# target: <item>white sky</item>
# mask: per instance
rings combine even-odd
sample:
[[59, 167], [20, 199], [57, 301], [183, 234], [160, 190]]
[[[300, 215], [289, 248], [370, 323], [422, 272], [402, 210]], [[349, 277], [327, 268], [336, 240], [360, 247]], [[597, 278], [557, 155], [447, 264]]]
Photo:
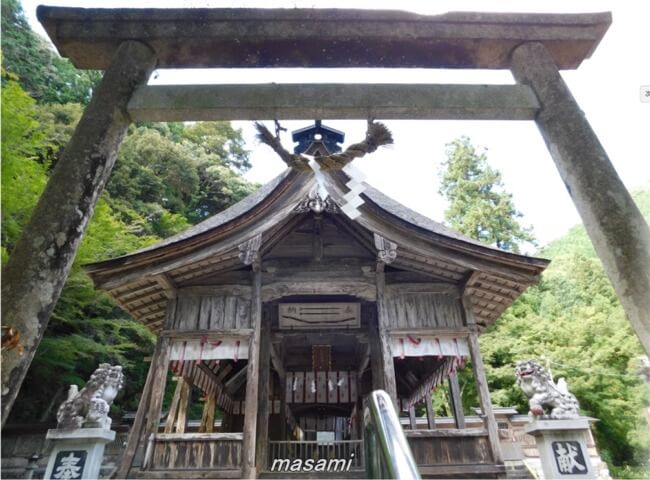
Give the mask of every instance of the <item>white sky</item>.
[[[424, 14], [437, 14], [449, 11], [534, 12], [574, 13], [612, 11], [614, 22], [593, 55], [576, 70], [562, 73], [628, 189], [650, 184], [650, 104], [639, 101], [641, 85], [650, 85], [650, 2], [601, 0], [487, 1], [440, 1], [432, 2], [405, 0], [398, 2], [375, 0], [371, 2], [353, 0], [309, 1], [291, 0], [247, 1], [97, 0], [93, 1], [65, 0], [46, 2], [23, 0], [23, 7], [34, 29], [46, 36], [35, 18], [36, 5], [43, 3], [61, 6], [118, 8], [137, 7], [210, 7], [345, 8], [402, 9]], [[385, 122], [394, 134], [395, 144], [354, 162], [366, 174], [368, 182], [404, 204], [436, 220], [442, 220], [445, 204], [437, 193], [439, 166], [444, 159], [445, 144], [462, 135], [468, 135], [475, 145], [487, 148], [489, 163], [502, 172], [506, 187], [513, 195], [516, 206], [524, 215], [523, 223], [532, 224], [541, 246], [581, 221], [533, 122], [459, 121], [389, 121]], [[159, 70], [149, 83], [298, 83], [302, 82], [417, 83], [515, 83], [508, 71], [394, 70], [338, 69], [334, 70], [276, 69], [196, 70]], [[268, 147], [255, 144], [251, 122], [234, 122], [243, 130], [252, 155], [253, 168], [246, 176], [253, 181], [266, 182], [282, 171], [285, 166]], [[365, 121], [330, 121], [323, 122], [346, 133], [346, 144], [361, 141], [365, 131]], [[306, 126], [311, 122], [281, 122], [289, 131]], [[285, 134], [285, 148], [291, 148], [290, 137]]]

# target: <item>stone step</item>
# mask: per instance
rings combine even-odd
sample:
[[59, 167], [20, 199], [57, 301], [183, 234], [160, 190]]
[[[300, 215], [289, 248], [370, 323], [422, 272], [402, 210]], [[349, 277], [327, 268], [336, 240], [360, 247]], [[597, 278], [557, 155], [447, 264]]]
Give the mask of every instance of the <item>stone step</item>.
[[529, 470], [522, 462], [517, 463], [512, 463], [507, 466], [506, 471], [506, 478], [509, 480], [534, 480], [535, 478], [533, 474]]

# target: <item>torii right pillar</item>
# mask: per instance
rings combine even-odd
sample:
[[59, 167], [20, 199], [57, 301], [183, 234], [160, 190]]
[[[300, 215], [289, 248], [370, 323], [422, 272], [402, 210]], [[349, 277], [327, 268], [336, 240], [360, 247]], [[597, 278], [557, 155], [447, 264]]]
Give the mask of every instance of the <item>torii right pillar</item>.
[[530, 42], [521, 44], [512, 53], [511, 70], [518, 83], [529, 85], [537, 96], [541, 107], [535, 120], [568, 191], [578, 211], [597, 254], [600, 258], [628, 317], [646, 351], [650, 352], [650, 229], [619, 177], [598, 139], [561, 76], [551, 55], [542, 43]]

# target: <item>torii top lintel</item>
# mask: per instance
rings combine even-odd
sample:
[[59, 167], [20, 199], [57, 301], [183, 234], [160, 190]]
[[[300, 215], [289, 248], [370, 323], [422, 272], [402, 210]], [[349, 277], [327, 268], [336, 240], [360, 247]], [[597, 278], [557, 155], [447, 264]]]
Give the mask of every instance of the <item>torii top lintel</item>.
[[560, 69], [574, 69], [593, 52], [611, 23], [611, 13], [565, 14], [529, 14], [458, 12], [429, 16], [390, 10], [312, 9], [91, 9], [38, 6], [37, 15], [61, 55], [70, 59], [78, 69], [106, 69], [118, 44], [125, 40], [140, 40], [155, 49], [159, 68], [242, 67], [365, 67], [461, 68], [508, 69], [510, 52], [523, 42], [540, 42], [544, 44]]

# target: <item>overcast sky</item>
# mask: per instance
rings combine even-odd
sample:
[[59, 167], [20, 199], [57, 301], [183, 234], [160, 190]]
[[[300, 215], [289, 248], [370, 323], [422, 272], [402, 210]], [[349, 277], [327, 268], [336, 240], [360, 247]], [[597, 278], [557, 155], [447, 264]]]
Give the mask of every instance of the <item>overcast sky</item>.
[[[35, 7], [41, 3], [61, 6], [118, 8], [135, 7], [206, 7], [349, 8], [402, 9], [424, 14], [437, 14], [449, 11], [534, 12], [574, 13], [612, 11], [614, 22], [593, 55], [576, 70], [562, 72], [564, 77], [627, 187], [650, 186], [650, 103], [642, 103], [640, 97], [641, 86], [650, 85], [650, 2], [598, 0], [580, 1], [441, 1], [431, 2], [403, 0], [399, 2], [378, 0], [368, 2], [351, 0], [333, 1], [195, 1], [147, 0], [63, 1], [40, 2], [26, 0], [23, 6], [33, 28], [45, 35], [35, 19]], [[385, 121], [395, 137], [395, 145], [354, 162], [366, 174], [368, 182], [404, 204], [436, 220], [442, 220], [445, 204], [437, 192], [439, 167], [445, 156], [445, 144], [462, 135], [468, 135], [475, 145], [486, 148], [490, 164], [501, 171], [508, 191], [513, 194], [516, 206], [524, 215], [524, 223], [532, 225], [541, 245], [559, 236], [580, 220], [541, 138], [533, 122], [459, 121]], [[150, 83], [297, 83], [301, 82], [420, 83], [515, 83], [508, 71], [392, 70], [300, 70], [276, 69], [254, 70], [234, 69], [230, 70], [184, 71], [162, 70], [153, 75]], [[284, 169], [284, 164], [266, 146], [255, 144], [253, 128], [249, 122], [236, 122], [243, 130], [252, 152], [253, 167], [246, 177], [259, 182], [268, 181]], [[323, 122], [346, 133], [346, 144], [361, 141], [365, 131], [365, 121], [330, 121]], [[281, 122], [291, 130], [306, 126], [309, 122]], [[287, 133], [284, 147], [291, 148], [290, 139]]]

